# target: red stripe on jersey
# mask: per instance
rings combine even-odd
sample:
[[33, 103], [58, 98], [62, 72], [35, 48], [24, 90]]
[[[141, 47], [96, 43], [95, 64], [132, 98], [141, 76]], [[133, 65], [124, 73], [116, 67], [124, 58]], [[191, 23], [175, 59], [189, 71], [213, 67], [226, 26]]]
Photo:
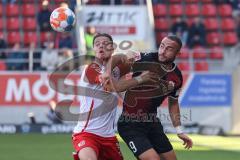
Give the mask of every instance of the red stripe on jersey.
[[89, 65], [86, 70], [86, 76], [90, 84], [100, 84], [99, 76], [101, 75], [101, 68], [98, 64], [94, 63], [93, 63]]
[[84, 127], [81, 132], [84, 132], [88, 125], [90, 118], [93, 108], [94, 104], [94, 100], [92, 99], [90, 110], [88, 115], [86, 123]]

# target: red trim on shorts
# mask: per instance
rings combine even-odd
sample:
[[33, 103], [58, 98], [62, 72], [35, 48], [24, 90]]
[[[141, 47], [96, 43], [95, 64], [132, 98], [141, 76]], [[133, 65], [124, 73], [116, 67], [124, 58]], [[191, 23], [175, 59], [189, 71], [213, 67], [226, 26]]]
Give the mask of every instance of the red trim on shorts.
[[88, 125], [90, 118], [93, 108], [94, 104], [94, 100], [92, 99], [90, 110], [88, 116], [87, 121], [84, 127], [81, 132], [84, 132]]

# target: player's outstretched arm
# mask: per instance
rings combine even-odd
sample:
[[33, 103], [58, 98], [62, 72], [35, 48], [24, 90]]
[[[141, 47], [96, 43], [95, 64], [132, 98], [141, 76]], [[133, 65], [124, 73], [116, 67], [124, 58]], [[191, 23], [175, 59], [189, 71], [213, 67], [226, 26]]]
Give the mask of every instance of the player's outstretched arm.
[[157, 82], [158, 78], [157, 74], [156, 74], [152, 72], [147, 71], [145, 72], [144, 72], [140, 75], [131, 79], [126, 79], [124, 75], [121, 79], [117, 80], [115, 80], [110, 78], [107, 80], [105, 79], [104, 87], [107, 91], [116, 92], [121, 92], [125, 91], [130, 88], [146, 82]]
[[186, 149], [188, 149], [192, 148], [193, 144], [193, 143], [190, 137], [189, 138], [186, 134], [185, 135], [181, 126], [180, 113], [178, 98], [168, 97], [169, 111], [169, 112], [171, 119], [173, 125], [176, 129], [177, 134], [179, 138], [183, 141], [183, 145], [184, 145]]
[[113, 69], [117, 66], [119, 65], [123, 65], [128, 68], [132, 68], [131, 67], [135, 61], [136, 59], [136, 55], [138, 55], [141, 53], [133, 51], [129, 51], [125, 54], [118, 54], [112, 55], [112, 56], [108, 62], [106, 66], [106, 73], [110, 74]]

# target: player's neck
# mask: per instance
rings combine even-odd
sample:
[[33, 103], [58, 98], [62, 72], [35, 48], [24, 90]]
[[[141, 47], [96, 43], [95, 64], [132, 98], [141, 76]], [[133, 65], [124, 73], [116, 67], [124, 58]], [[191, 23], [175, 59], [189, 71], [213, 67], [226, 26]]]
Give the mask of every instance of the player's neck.
[[163, 63], [162, 65], [165, 69], [170, 70], [173, 68], [173, 63]]
[[109, 59], [95, 59], [96, 62], [101, 65], [106, 66]]
[[167, 72], [171, 72], [175, 69], [176, 65], [173, 63], [166, 63], [161, 65], [162, 69], [166, 71]]

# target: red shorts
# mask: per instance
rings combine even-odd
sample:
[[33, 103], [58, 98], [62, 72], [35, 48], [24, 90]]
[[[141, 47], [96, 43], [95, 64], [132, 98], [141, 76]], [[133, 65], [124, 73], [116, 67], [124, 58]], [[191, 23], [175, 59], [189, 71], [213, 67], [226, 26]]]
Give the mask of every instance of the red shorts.
[[77, 153], [83, 148], [87, 147], [91, 147], [96, 153], [99, 160], [124, 160], [120, 151], [120, 147], [116, 137], [103, 137], [90, 133], [84, 132], [82, 133], [73, 134], [72, 139], [73, 146]]

